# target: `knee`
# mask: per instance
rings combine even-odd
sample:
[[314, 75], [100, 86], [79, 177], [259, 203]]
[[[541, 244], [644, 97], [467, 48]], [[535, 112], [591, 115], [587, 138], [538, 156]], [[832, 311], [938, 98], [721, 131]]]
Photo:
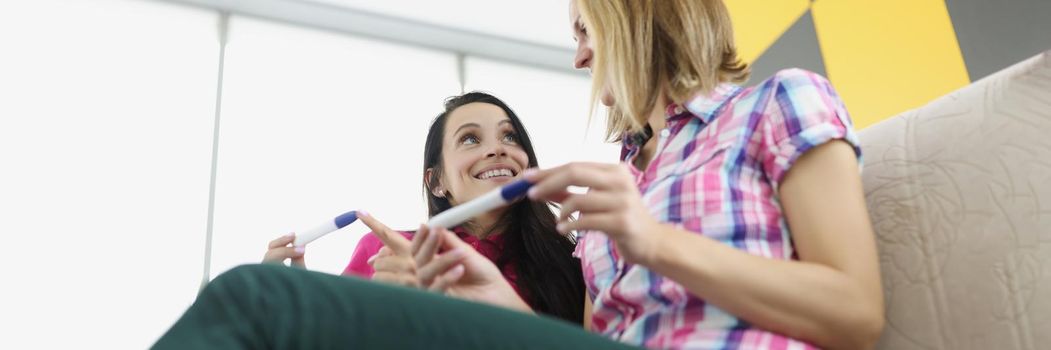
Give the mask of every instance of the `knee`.
[[278, 265], [254, 264], [247, 264], [238, 266], [219, 275], [210, 282], [202, 292], [202, 295], [219, 295], [225, 297], [229, 297], [246, 298], [258, 293], [266, 291], [270, 289], [262, 287], [273, 283], [274, 280], [282, 278], [283, 272], [289, 268]]
[[274, 268], [278, 266], [259, 264], [247, 264], [235, 267], [219, 275], [210, 282], [209, 285], [219, 285], [242, 284], [247, 282], [250, 280], [256, 280], [273, 273]]

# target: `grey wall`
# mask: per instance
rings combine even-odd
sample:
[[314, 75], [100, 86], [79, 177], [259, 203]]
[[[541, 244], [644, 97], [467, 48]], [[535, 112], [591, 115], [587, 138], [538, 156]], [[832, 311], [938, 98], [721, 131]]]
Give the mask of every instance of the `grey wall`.
[[981, 78], [1019, 61], [1051, 48], [1051, 0], [945, 0], [952, 19], [959, 43], [972, 81]]

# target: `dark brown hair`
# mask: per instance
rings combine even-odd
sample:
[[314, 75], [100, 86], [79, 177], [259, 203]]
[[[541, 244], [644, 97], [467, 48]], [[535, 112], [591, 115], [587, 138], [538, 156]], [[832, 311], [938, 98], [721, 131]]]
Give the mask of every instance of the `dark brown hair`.
[[[501, 230], [504, 243], [500, 258], [495, 262], [502, 271], [509, 263], [515, 267], [517, 275], [516, 285], [535, 311], [557, 317], [570, 322], [581, 324], [583, 320], [584, 288], [580, 262], [572, 256], [576, 241], [572, 237], [560, 234], [555, 228], [557, 219], [552, 210], [553, 204], [522, 199], [512, 204], [492, 230]], [[437, 186], [443, 173], [443, 144], [445, 125], [449, 115], [456, 109], [469, 103], [487, 103], [501, 108], [507, 114], [516, 134], [517, 142], [528, 156], [528, 166], [532, 168], [539, 165], [528, 134], [516, 114], [504, 103], [494, 96], [480, 92], [471, 92], [447, 99], [443, 111], [432, 122], [425, 144], [424, 157], [424, 173], [431, 169], [432, 175], [424, 180], [424, 193], [427, 199], [429, 216], [433, 216], [452, 207], [447, 198], [435, 196], [431, 190]]]

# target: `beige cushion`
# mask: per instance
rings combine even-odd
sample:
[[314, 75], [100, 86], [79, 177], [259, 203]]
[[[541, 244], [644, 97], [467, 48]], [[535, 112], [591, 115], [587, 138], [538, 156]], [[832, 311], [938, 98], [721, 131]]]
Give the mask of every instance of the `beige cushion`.
[[863, 176], [867, 201], [879, 243], [887, 322], [879, 349], [1051, 349], [1051, 50], [918, 108], [861, 131], [865, 164]]

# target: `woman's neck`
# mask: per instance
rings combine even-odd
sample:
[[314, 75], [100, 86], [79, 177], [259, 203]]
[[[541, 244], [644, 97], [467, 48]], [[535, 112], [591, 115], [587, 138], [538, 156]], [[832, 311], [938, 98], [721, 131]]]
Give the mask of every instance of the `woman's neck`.
[[494, 210], [477, 216], [463, 225], [463, 227], [468, 234], [477, 238], [485, 238], [490, 235], [500, 233], [493, 229], [499, 224], [504, 212], [502, 211]]
[[657, 97], [654, 105], [647, 116], [647, 122], [654, 132], [658, 132], [666, 127], [666, 108], [669, 104], [673, 103], [664, 92], [660, 92]]
[[[666, 97], [667, 95], [662, 92], [657, 97], [656, 102], [648, 114], [646, 121], [655, 135], [660, 133], [666, 126], [666, 107], [673, 102]], [[656, 151], [658, 139], [657, 137], [652, 137], [642, 146], [641, 151], [635, 160], [635, 166], [639, 169], [645, 170]]]

